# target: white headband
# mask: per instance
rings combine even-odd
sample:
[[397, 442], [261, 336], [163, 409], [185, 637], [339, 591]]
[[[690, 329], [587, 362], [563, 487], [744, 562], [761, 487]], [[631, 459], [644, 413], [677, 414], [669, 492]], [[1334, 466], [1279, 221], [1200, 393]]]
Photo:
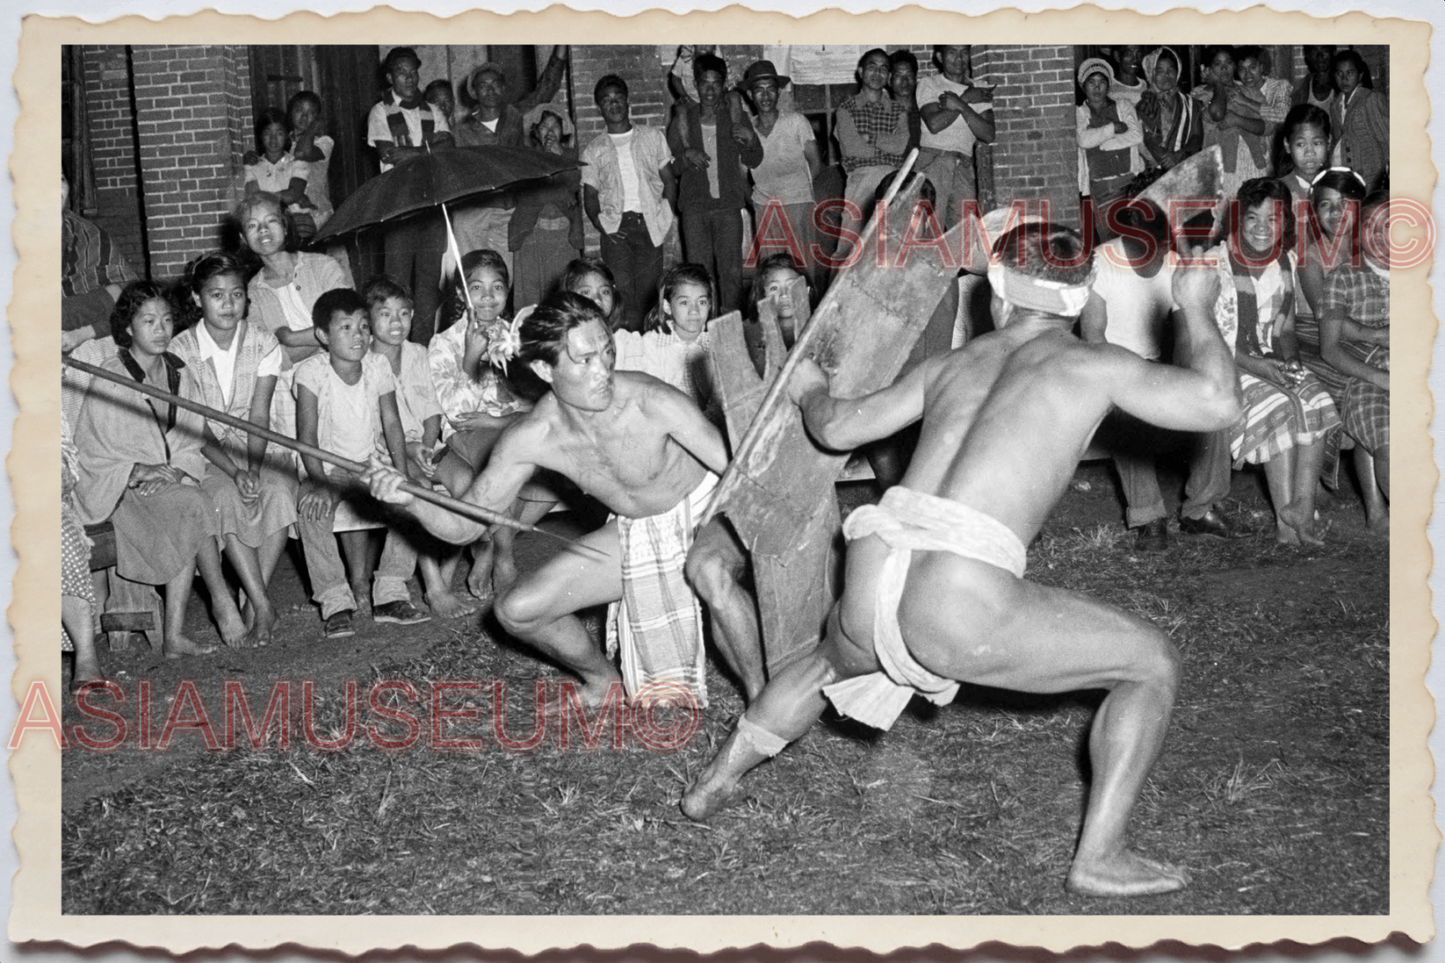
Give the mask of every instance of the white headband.
[[1019, 307], [1065, 317], [1076, 317], [1081, 313], [1089, 298], [1093, 276], [1092, 267], [1087, 277], [1077, 284], [1068, 284], [1031, 277], [1007, 267], [1001, 261], [989, 265], [987, 276], [995, 294], [1007, 302]]

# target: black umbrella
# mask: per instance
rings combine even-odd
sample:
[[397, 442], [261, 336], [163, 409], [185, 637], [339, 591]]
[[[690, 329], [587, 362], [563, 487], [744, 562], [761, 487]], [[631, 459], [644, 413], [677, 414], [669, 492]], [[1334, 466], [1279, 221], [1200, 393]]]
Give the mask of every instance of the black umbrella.
[[314, 238], [321, 241], [366, 227], [393, 221], [447, 202], [507, 187], [518, 182], [546, 178], [559, 172], [580, 166], [578, 162], [557, 154], [529, 148], [500, 146], [474, 146], [447, 149], [427, 154], [400, 165], [366, 182], [345, 200]]

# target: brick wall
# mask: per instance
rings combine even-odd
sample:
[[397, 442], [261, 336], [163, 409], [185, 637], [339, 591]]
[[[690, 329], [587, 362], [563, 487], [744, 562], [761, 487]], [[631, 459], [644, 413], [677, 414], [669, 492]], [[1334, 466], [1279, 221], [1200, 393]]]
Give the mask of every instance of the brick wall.
[[144, 266], [136, 174], [134, 132], [127, 63], [124, 46], [84, 46], [82, 51], [87, 127], [91, 147], [90, 162], [95, 188], [94, 207], [82, 213], [106, 230], [131, 263], [140, 271]]
[[159, 278], [177, 277], [187, 260], [218, 243], [218, 226], [239, 197], [240, 159], [254, 139], [248, 52], [244, 46], [134, 46], [132, 55], [136, 110], [152, 276]]
[[984, 200], [1003, 205], [1020, 198], [1050, 201], [1052, 219], [1059, 223], [1078, 226], [1078, 172], [1074, 93], [1074, 57], [1072, 45], [973, 45], [972, 74], [979, 84], [996, 86], [993, 103], [997, 134], [993, 150], [993, 197]]

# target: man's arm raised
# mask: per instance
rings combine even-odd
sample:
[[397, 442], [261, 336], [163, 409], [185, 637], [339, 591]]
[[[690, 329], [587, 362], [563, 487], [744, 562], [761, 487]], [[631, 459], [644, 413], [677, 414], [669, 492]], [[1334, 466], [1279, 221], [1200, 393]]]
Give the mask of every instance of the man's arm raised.
[[1232, 425], [1240, 416], [1239, 388], [1234, 359], [1223, 340], [1214, 319], [1214, 307], [1219, 288], [1218, 274], [1210, 265], [1180, 263], [1172, 279], [1173, 296], [1181, 321], [1176, 336], [1176, 355], [1187, 368], [1146, 362], [1122, 348], [1114, 357], [1122, 369], [1110, 376], [1113, 402], [1128, 413], [1157, 426], [1181, 431], [1216, 431]]
[[801, 409], [805, 425], [811, 437], [822, 447], [836, 451], [850, 451], [866, 443], [888, 437], [921, 418], [924, 410], [924, 387], [931, 360], [916, 366], [888, 387], [856, 399], [840, 399], [830, 396], [828, 376], [814, 360], [804, 357], [794, 370], [788, 385], [789, 396]]
[[[524, 454], [527, 449], [528, 426], [519, 425], [517, 429], [505, 432], [492, 451], [486, 467], [476, 478], [463, 496], [465, 501], [500, 514], [507, 512], [536, 468], [535, 462]], [[487, 530], [486, 525], [416, 498], [398, 487], [406, 480], [403, 475], [373, 459], [368, 471], [361, 477], [377, 500], [404, 508], [435, 536], [452, 544], [467, 545], [481, 538]]]

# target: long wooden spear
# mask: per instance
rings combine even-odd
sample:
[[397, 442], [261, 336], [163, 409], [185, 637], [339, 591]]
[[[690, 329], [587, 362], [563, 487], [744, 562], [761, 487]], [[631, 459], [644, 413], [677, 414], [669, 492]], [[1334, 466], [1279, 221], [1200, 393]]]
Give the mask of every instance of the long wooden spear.
[[[337, 466], [359, 475], [369, 470], [368, 466], [209, 407], [68, 356], [62, 356], [63, 364], [97, 377], [200, 414], [211, 420], [260, 436], [273, 443]], [[416, 484], [404, 480], [398, 487], [418, 498], [474, 520], [539, 534], [563, 543], [567, 549], [606, 558], [608, 554], [588, 545], [583, 545], [507, 516]]]

